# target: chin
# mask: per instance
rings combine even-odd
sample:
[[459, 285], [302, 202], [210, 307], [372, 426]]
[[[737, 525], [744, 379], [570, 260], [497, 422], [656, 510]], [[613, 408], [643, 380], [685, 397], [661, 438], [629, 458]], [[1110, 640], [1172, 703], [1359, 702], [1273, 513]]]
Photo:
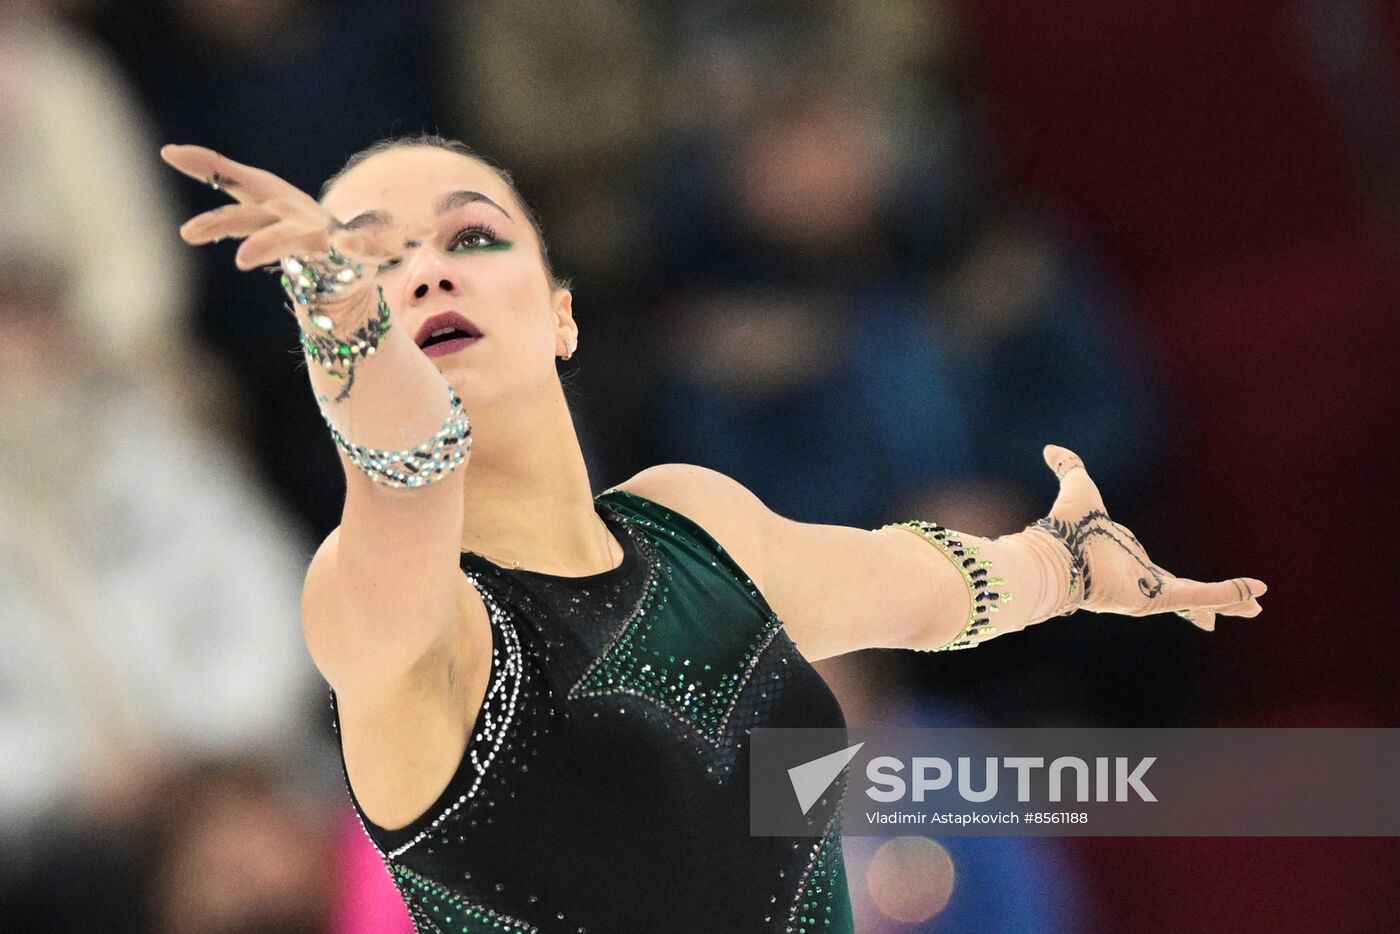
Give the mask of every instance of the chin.
[[462, 400], [469, 413], [473, 405], [479, 405], [496, 400], [507, 393], [502, 391], [501, 381], [493, 378], [477, 369], [463, 363], [447, 362], [438, 366], [440, 371]]
[[435, 360], [438, 369], [456, 391], [469, 411], [473, 405], [493, 404], [501, 400], [516, 400], [522, 402], [535, 396], [546, 395], [558, 387], [558, 374], [551, 370], [532, 378], [517, 367], [502, 373], [499, 368], [484, 366], [481, 359], [464, 359], [462, 354], [452, 354]]
[[479, 396], [489, 388], [489, 382], [482, 373], [462, 364], [449, 362], [438, 364], [438, 369], [460, 396], [465, 400], [473, 396]]

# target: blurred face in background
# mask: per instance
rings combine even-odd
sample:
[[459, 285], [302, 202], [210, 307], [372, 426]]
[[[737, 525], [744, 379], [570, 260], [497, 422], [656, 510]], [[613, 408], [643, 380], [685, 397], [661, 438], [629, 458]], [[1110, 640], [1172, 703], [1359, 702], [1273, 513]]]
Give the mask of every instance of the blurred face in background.
[[417, 340], [429, 319], [454, 312], [466, 318], [480, 337], [468, 342], [438, 340], [424, 348], [469, 407], [557, 390], [556, 356], [563, 353], [574, 331], [570, 292], [555, 288], [546, 271], [537, 236], [510, 187], [491, 168], [460, 154], [433, 147], [401, 147], [372, 156], [336, 181], [322, 202], [337, 219], [370, 233], [384, 233], [398, 257], [381, 265], [377, 278], [395, 314], [394, 324], [408, 340]]
[[816, 258], [862, 250], [876, 221], [880, 205], [882, 168], [880, 145], [882, 126], [867, 104], [833, 93], [817, 93], [797, 101], [783, 101], [747, 132], [729, 162], [730, 182], [741, 223], [760, 237], [787, 250]]
[[149, 888], [146, 898], [153, 934], [317, 934], [326, 930], [332, 873], [326, 868], [331, 855], [324, 824], [279, 792], [257, 767], [231, 771], [175, 773], [165, 798], [168, 804], [155, 823], [159, 840], [146, 881]]
[[0, 251], [0, 330], [5, 336], [0, 342], [0, 392], [9, 398], [24, 397], [37, 392], [77, 355], [69, 336], [62, 287], [65, 272], [62, 263], [43, 257], [10, 254]]

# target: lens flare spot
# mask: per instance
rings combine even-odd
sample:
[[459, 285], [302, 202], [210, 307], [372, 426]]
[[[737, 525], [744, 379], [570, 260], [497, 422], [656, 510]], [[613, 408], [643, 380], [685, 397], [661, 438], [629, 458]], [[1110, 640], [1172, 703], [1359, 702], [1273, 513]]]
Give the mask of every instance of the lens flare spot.
[[889, 840], [879, 847], [869, 865], [866, 876], [870, 897], [881, 912], [891, 919], [907, 923], [914, 923], [926, 920], [945, 909], [954, 890], [956, 873], [951, 856], [939, 842], [923, 836], [905, 836]]

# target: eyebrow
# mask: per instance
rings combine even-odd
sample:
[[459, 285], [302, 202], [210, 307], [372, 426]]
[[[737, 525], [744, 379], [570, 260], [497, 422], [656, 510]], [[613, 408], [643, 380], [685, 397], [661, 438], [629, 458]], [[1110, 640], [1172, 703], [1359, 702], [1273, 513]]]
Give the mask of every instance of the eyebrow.
[[[436, 209], [439, 215], [443, 214], [462, 206], [477, 202], [485, 203], [498, 210], [508, 218], [514, 220], [508, 212], [485, 194], [470, 190], [459, 190], [447, 194], [438, 201]], [[357, 215], [343, 225], [347, 229], [358, 229], [372, 226], [387, 225], [392, 222], [392, 215], [385, 211], [371, 210]]]
[[387, 212], [375, 210], [360, 213], [342, 226], [347, 229], [358, 229], [373, 226], [386, 225], [390, 223], [392, 218]]
[[501, 206], [485, 195], [479, 192], [468, 190], [460, 190], [448, 194], [439, 201], [437, 208], [437, 213], [442, 214], [461, 206], [475, 202], [483, 202], [497, 209], [509, 219], [513, 219]]

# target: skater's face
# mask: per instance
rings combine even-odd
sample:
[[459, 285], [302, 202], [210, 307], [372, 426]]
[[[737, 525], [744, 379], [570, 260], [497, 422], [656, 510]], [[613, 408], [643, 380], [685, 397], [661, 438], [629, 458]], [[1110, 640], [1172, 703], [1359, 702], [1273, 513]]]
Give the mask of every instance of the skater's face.
[[577, 339], [569, 290], [552, 281], [543, 258], [540, 240], [511, 187], [494, 170], [473, 158], [437, 147], [405, 146], [374, 154], [338, 178], [324, 196], [323, 204], [340, 221], [370, 234], [394, 254], [378, 268], [377, 277], [392, 310], [394, 326], [419, 346], [456, 388], [469, 408], [498, 398], [539, 391], [559, 379], [553, 362]]

